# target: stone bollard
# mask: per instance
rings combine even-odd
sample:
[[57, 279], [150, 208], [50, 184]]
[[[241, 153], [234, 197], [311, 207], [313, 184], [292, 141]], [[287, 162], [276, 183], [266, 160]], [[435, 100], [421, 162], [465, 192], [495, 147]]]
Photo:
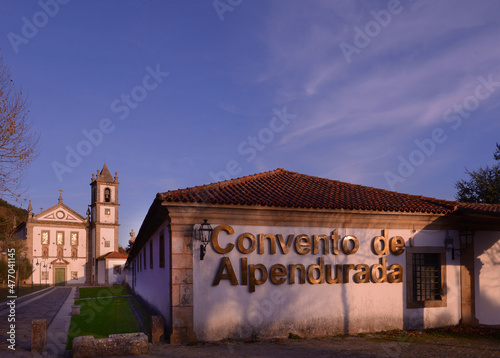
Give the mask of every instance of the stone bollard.
[[47, 324], [45, 319], [40, 320], [33, 320], [31, 323], [31, 352], [43, 353], [46, 349], [47, 343]]
[[82, 306], [78, 305], [72, 305], [72, 313], [70, 314], [75, 315], [80, 315], [80, 307]]
[[152, 338], [151, 343], [156, 343], [161, 341], [163, 336], [164, 336], [164, 317], [160, 315], [153, 315], [155, 316], [151, 316], [152, 324]]

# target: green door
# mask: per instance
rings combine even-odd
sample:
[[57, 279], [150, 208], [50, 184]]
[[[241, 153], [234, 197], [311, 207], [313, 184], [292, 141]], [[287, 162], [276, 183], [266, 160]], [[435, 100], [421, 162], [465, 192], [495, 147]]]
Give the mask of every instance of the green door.
[[60, 286], [64, 286], [65, 284], [65, 268], [55, 268], [55, 285]]

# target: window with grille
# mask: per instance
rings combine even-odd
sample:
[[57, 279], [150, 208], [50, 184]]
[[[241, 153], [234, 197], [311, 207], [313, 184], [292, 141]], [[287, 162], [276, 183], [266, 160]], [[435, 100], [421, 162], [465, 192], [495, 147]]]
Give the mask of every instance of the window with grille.
[[446, 280], [446, 252], [444, 248], [432, 247], [411, 247], [406, 250], [407, 269], [406, 273], [407, 285], [407, 308], [440, 307], [446, 307], [447, 301], [445, 292]]
[[431, 254], [417, 253], [412, 255], [413, 267], [413, 300], [419, 302], [434, 300], [441, 300], [441, 273], [440, 254]]

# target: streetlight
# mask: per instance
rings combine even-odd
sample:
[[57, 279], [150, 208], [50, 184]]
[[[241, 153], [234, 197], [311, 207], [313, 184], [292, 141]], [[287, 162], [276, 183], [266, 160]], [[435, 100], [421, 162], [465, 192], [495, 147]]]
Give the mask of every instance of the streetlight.
[[46, 283], [46, 287], [48, 287], [48, 270], [51, 269], [50, 263], [48, 267], [46, 266], [48, 265], [43, 266], [46, 268], [46, 272], [45, 270], [46, 274], [45, 279]]
[[1, 252], [2, 256], [6, 256], [7, 254], [7, 252], [5, 248], [7, 244], [5, 241], [1, 241], [0, 242], [2, 242], [2, 250]]
[[38, 260], [38, 258], [32, 258], [32, 276], [31, 274], [32, 292], [34, 289], [33, 285], [34, 279], [33, 280], [34, 269], [34, 265], [35, 267], [34, 263], [36, 259], [36, 263], [37, 267], [39, 265]]
[[[2, 248], [1, 253], [3, 257], [6, 257], [7, 253], [6, 248], [5, 250], [7, 243], [4, 241], [0, 241], [2, 244]], [[5, 285], [5, 280], [2, 279], [2, 287], [6, 286]], [[2, 259], [3, 261], [3, 258]]]
[[45, 261], [41, 261], [40, 264], [40, 271], [39, 269], [40, 274], [39, 275], [40, 279], [39, 283], [40, 281], [40, 287], [41, 285], [41, 277], [42, 267], [45, 268], [46, 268], [46, 264]]
[[24, 256], [23, 260], [27, 260], [27, 252], [23, 251], [19, 253], [17, 265], [17, 276], [18, 274], [17, 280], [18, 278], [17, 287], [17, 295], [19, 295], [20, 285], [20, 267], [21, 255], [24, 254]]
[[210, 241], [213, 230], [211, 226], [207, 221], [207, 219], [204, 219], [204, 223], [201, 224], [199, 230], [198, 228], [199, 236], [199, 240], [201, 241], [200, 250], [200, 260], [203, 260], [206, 253], [206, 247]]
[[460, 253], [464, 252], [467, 248], [467, 247], [472, 245], [474, 237], [474, 233], [473, 231], [466, 228], [465, 230], [460, 231], [459, 235], [460, 243], [460, 247], [459, 249], [455, 249], [454, 244], [454, 240], [448, 235], [448, 231], [446, 232], [445, 243], [445, 247], [447, 250], [451, 250], [452, 254], [452, 260], [455, 260], [455, 252], [459, 252]]

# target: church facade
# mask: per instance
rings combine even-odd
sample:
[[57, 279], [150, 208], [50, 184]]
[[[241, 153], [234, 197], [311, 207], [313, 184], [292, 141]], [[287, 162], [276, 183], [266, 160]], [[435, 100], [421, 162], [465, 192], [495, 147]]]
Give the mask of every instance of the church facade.
[[28, 208], [28, 220], [22, 224], [27, 250], [27, 259], [31, 261], [33, 266], [33, 273], [31, 279], [34, 284], [51, 285], [104, 285], [119, 284], [123, 281], [122, 268], [126, 260], [126, 256], [118, 252], [119, 214], [118, 188], [119, 184], [117, 172], [113, 178], [105, 163], [103, 169], [92, 175], [91, 184], [91, 201], [85, 217], [81, 215], [63, 203], [62, 190], [57, 204], [37, 214], [33, 213], [31, 202]]

